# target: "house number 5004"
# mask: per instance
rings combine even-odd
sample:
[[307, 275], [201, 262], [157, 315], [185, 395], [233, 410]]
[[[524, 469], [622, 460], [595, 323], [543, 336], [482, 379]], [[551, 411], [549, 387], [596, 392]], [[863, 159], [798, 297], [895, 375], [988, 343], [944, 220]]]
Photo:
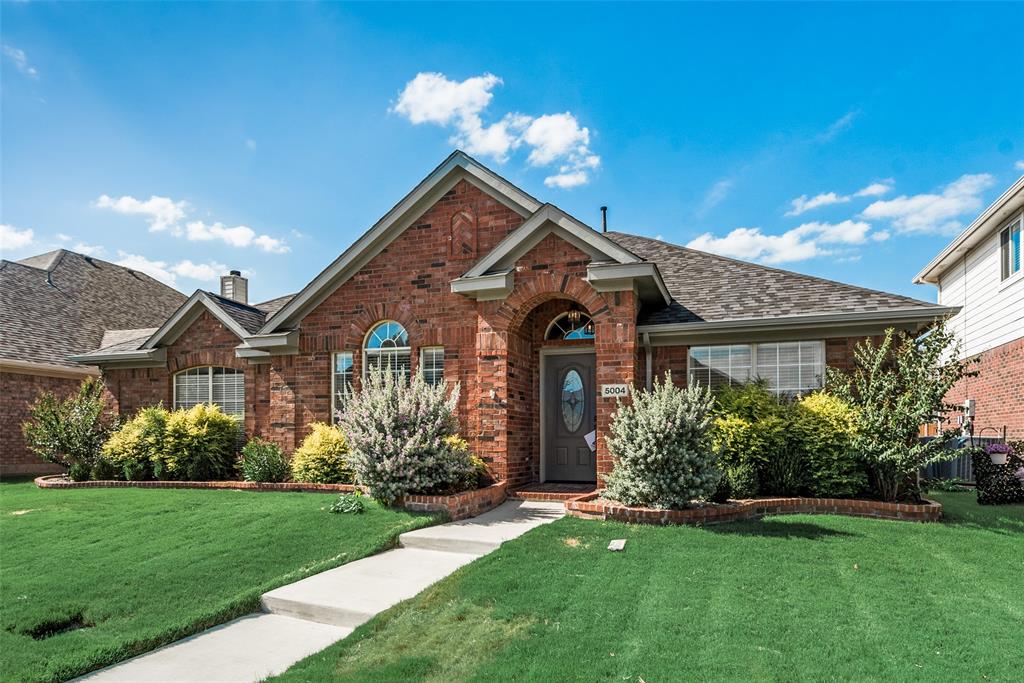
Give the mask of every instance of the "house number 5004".
[[611, 398], [624, 397], [628, 395], [629, 391], [628, 385], [624, 384], [603, 384], [601, 387], [601, 396], [604, 398]]

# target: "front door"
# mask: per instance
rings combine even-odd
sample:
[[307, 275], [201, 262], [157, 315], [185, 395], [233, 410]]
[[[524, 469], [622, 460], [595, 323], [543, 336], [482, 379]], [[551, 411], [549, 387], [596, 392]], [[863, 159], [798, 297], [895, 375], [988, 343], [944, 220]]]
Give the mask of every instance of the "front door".
[[542, 407], [544, 411], [543, 435], [545, 466], [544, 477], [545, 481], [596, 482], [596, 461], [593, 447], [596, 443], [596, 355], [592, 352], [567, 355], [547, 355], [542, 358], [545, 365]]

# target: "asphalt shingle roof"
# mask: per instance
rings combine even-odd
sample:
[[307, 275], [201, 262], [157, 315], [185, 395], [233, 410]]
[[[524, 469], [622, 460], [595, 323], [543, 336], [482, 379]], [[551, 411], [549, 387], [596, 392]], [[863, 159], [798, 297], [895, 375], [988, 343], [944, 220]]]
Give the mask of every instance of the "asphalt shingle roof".
[[103, 344], [105, 330], [158, 327], [186, 300], [183, 294], [140, 272], [67, 250], [56, 250], [17, 262], [0, 260], [0, 358], [77, 367], [82, 367], [66, 358], [70, 355], [85, 353]]
[[888, 310], [937, 307], [933, 304], [911, 298], [746, 262], [621, 232], [608, 232], [607, 237], [646, 260], [656, 263], [672, 299], [670, 306], [641, 313], [639, 324], [661, 324], [768, 318], [796, 315], [865, 312], [882, 312]]
[[255, 304], [255, 307], [265, 312], [267, 320], [268, 320], [292, 300], [296, 294], [291, 294], [283, 296], [260, 303]]
[[255, 334], [266, 322], [267, 312], [254, 306], [241, 303], [221, 296], [212, 292], [206, 292], [210, 299], [222, 309], [227, 315], [233, 319], [250, 334]]

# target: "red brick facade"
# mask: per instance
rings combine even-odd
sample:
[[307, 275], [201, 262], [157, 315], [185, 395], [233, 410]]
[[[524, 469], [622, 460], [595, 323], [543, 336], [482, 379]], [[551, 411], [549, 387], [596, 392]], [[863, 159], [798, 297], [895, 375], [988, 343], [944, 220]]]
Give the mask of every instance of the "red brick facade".
[[[638, 343], [636, 324], [640, 303], [634, 290], [598, 292], [587, 282], [588, 255], [568, 242], [550, 233], [514, 263], [514, 288], [504, 299], [479, 302], [451, 291], [451, 283], [524, 222], [523, 216], [463, 179], [380, 252], [306, 314], [299, 324], [298, 354], [273, 356], [262, 362], [237, 358], [234, 349], [241, 341], [209, 313], [202, 314], [167, 350], [167, 368], [105, 371], [112, 398], [121, 411], [130, 413], [147, 404], [172, 401], [172, 374], [196, 365], [217, 365], [244, 370], [246, 378], [246, 433], [270, 438], [290, 453], [307, 433], [310, 422], [331, 420], [332, 353], [352, 352], [356, 385], [363, 370], [363, 345], [367, 334], [379, 321], [392, 320], [403, 325], [409, 334], [413, 373], [418, 369], [421, 347], [444, 346], [446, 381], [460, 384], [459, 419], [473, 450], [488, 462], [494, 476], [514, 486], [540, 479], [540, 352], [543, 347], [581, 343], [544, 340], [547, 324], [574, 304], [594, 319], [595, 339], [582, 342], [596, 351], [597, 384], [643, 384], [645, 355]], [[613, 464], [604, 442], [616, 400], [597, 398], [597, 474], [609, 472]], [[677, 382], [685, 382], [686, 347], [654, 349], [655, 371], [673, 368]], [[829, 363], [846, 365], [850, 344], [844, 339], [828, 342]]]
[[1024, 439], [1024, 337], [981, 353], [979, 363], [971, 367], [978, 372], [978, 376], [964, 379], [950, 391], [946, 398], [947, 402], [962, 405], [967, 398], [975, 400], [974, 435], [988, 437], [1001, 436], [1005, 427], [1007, 438], [1012, 441]]
[[0, 395], [3, 399], [0, 403], [0, 476], [6, 477], [14, 475], [47, 473], [62, 471], [61, 467], [41, 460], [26, 448], [21, 425], [29, 418], [29, 410], [41, 393], [50, 392], [62, 398], [75, 392], [84, 378], [60, 377], [16, 372], [0, 372]]

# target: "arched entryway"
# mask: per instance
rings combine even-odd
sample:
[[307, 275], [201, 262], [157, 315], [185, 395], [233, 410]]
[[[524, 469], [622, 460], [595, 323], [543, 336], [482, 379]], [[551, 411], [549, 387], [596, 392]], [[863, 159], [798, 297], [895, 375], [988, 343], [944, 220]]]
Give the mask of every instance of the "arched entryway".
[[595, 340], [596, 330], [589, 311], [576, 300], [565, 298], [551, 298], [538, 303], [510, 327], [508, 337], [508, 456], [509, 478], [511, 482], [568, 482], [594, 484], [597, 480], [597, 370]]

